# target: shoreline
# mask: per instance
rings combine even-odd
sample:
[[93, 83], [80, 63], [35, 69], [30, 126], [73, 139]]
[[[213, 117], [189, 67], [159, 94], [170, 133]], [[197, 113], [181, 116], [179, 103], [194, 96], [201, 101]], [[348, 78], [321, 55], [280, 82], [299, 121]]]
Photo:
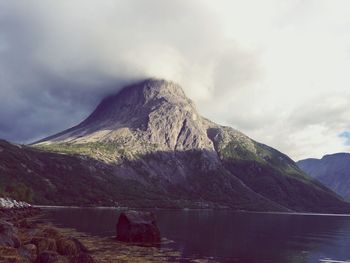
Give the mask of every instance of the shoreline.
[[319, 216], [342, 217], [350, 217], [350, 214], [336, 213], [326, 213], [304, 212], [286, 212], [264, 211], [253, 211], [241, 210], [223, 209], [201, 208], [144, 208], [122, 207], [100, 206], [93, 207], [95, 206], [52, 206], [38, 205], [34, 205], [31, 207], [42, 209], [86, 209], [114, 209], [122, 211], [125, 210], [144, 210], [175, 211], [228, 211], [238, 213], [243, 213], [266, 214], [286, 215], [305, 216]]
[[42, 210], [32, 207], [24, 208], [1, 208], [0, 213], [0, 263], [44, 263], [48, 262], [67, 263], [96, 263], [88, 249], [73, 235], [64, 234], [59, 228], [53, 227], [53, 225], [42, 220]]
[[[55, 261], [41, 261], [42, 255], [50, 255], [60, 260], [59, 263], [146, 263], [176, 262], [211, 263], [218, 263], [212, 259], [190, 258], [186, 258], [181, 255], [181, 252], [166, 246], [174, 241], [163, 238], [160, 245], [156, 247], [121, 242], [116, 240], [115, 236], [105, 237], [100, 237], [78, 231], [72, 228], [59, 227], [44, 216], [45, 207], [43, 210], [35, 207], [29, 208], [1, 209], [0, 224], [9, 223], [15, 228], [14, 234], [19, 241], [19, 246], [0, 244], [0, 263], [28, 263], [57, 262]], [[0, 231], [0, 242], [2, 233]]]

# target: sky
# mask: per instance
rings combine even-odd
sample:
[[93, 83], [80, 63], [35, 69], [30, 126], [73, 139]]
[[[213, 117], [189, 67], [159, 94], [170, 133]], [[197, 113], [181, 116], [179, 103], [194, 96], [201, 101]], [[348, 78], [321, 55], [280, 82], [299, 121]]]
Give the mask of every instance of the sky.
[[245, 133], [252, 138], [276, 148], [296, 160], [311, 157], [319, 158], [326, 154], [350, 151], [350, 0], [190, 0], [147, 0], [62, 0], [58, 1], [36, 0], [0, 0], [0, 138], [20, 143], [28, 143], [68, 128], [83, 120], [96, 106], [104, 96], [115, 93], [125, 85], [150, 77], [165, 78], [179, 83], [187, 94], [196, 104], [202, 115], [218, 123], [231, 126]]

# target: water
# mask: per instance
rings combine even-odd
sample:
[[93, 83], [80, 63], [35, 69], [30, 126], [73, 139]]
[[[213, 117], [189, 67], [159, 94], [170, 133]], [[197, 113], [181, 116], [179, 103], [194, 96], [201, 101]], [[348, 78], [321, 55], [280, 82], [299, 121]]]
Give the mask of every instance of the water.
[[[175, 242], [166, 245], [178, 250], [185, 257], [197, 258], [210, 257], [221, 262], [265, 262], [282, 263], [323, 262], [323, 260], [330, 259], [343, 261], [350, 260], [350, 217], [344, 216], [293, 214], [246, 213], [227, 211], [195, 210], [155, 210], [162, 236]], [[46, 216], [59, 226], [74, 228], [79, 231], [94, 235], [106, 237], [115, 236], [115, 227], [120, 211], [113, 209], [81, 208], [49, 208]]]

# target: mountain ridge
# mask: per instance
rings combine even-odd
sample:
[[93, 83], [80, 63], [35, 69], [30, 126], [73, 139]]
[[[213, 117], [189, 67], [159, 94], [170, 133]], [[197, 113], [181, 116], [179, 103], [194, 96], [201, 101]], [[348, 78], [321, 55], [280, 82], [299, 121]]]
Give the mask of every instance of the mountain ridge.
[[[184, 199], [186, 204], [209, 204], [213, 207], [228, 207], [241, 210], [335, 212], [350, 210], [350, 206], [330, 190], [315, 180], [305, 175], [288, 156], [266, 145], [255, 141], [233, 128], [219, 125], [201, 116], [192, 101], [188, 99], [180, 86], [176, 83], [158, 79], [150, 79], [127, 86], [116, 94], [106, 97], [87, 118], [79, 124], [69, 129], [39, 141], [33, 145], [34, 149], [42, 152], [60, 155], [75, 163], [77, 159], [69, 158], [90, 158], [100, 165], [108, 167], [108, 172], [101, 174], [101, 181], [106, 176], [110, 176], [119, 182], [127, 181], [126, 189], [132, 189], [134, 183], [143, 194], [134, 193], [135, 202], [141, 202], [146, 192], [155, 193], [154, 199], [161, 199], [170, 201]], [[122, 196], [110, 189], [112, 196]], [[84, 166], [89, 166], [89, 162], [85, 161]], [[116, 186], [115, 191], [120, 191], [120, 187]], [[74, 169], [69, 173], [73, 177]]]
[[319, 181], [337, 193], [345, 199], [350, 200], [350, 153], [343, 152], [339, 153], [331, 154], [324, 155], [321, 159], [313, 158], [304, 159], [297, 162], [298, 165], [305, 173]]

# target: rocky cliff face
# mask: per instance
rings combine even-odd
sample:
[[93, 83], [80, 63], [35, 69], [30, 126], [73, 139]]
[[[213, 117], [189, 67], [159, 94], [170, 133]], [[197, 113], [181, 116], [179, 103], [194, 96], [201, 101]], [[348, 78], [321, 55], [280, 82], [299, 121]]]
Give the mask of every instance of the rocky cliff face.
[[[211, 204], [238, 209], [259, 210], [336, 211], [349, 209], [349, 205], [341, 201], [332, 191], [305, 175], [289, 157], [272, 148], [251, 139], [235, 129], [218, 125], [200, 116], [193, 102], [187, 98], [179, 85], [165, 80], [149, 79], [125, 88], [117, 94], [105, 98], [88, 118], [76, 126], [37, 142], [34, 146], [42, 150], [89, 157], [100, 163], [108, 166], [113, 177], [130, 182], [134, 182], [144, 187], [145, 192], [156, 193], [165, 200], [182, 200], [181, 202], [203, 205]], [[132, 193], [141, 198], [145, 197], [137, 193]]]
[[192, 101], [186, 97], [181, 87], [174, 83], [161, 80], [148, 80], [126, 88], [116, 95], [105, 98], [101, 103], [89, 117], [77, 126], [64, 132], [43, 140], [41, 143], [64, 142], [76, 143], [95, 142], [120, 142], [133, 149], [138, 152], [144, 152], [148, 150], [180, 150], [201, 149], [214, 150], [212, 141], [208, 138], [207, 133], [209, 122], [200, 117]]
[[325, 185], [346, 199], [350, 200], [350, 153], [338, 153], [336, 154], [327, 155], [320, 159], [308, 159], [302, 160], [297, 163], [299, 167], [309, 175], [314, 178], [318, 180]]

